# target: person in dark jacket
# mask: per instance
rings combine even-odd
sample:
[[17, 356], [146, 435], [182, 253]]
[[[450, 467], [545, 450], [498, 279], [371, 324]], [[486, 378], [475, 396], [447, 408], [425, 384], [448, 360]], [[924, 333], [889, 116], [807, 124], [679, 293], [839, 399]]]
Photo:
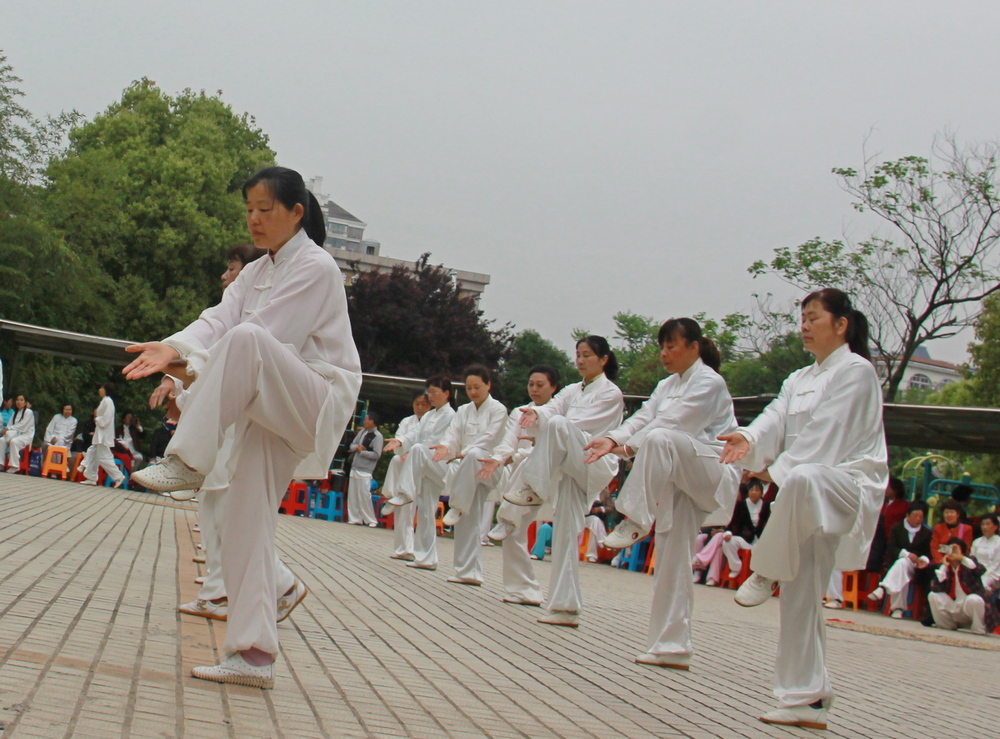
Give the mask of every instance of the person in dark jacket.
[[932, 592], [927, 598], [936, 624], [939, 628], [953, 630], [961, 628], [977, 634], [992, 633], [1000, 621], [996, 607], [986, 597], [981, 578], [985, 569], [983, 565], [968, 555], [968, 546], [964, 539], [954, 537], [948, 543], [952, 551], [944, 556], [944, 562], [937, 570], [931, 584]]
[[890, 597], [891, 617], [901, 619], [906, 606], [909, 583], [915, 582], [926, 590], [933, 570], [930, 566], [932, 562], [931, 549], [932, 531], [923, 523], [928, 506], [922, 501], [915, 501], [910, 504], [909, 512], [903, 522], [895, 524], [890, 533], [887, 548], [888, 557], [892, 563], [879, 585], [867, 598], [877, 603], [888, 593]]

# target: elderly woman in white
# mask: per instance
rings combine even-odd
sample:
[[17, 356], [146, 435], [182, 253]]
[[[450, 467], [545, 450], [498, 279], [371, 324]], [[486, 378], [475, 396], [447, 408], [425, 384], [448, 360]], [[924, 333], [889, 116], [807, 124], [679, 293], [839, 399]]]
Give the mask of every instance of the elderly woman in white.
[[216, 666], [194, 668], [191, 674], [202, 679], [267, 688], [273, 687], [273, 663], [278, 652], [275, 556], [275, 533], [279, 501], [293, 476], [312, 478], [324, 477], [355, 405], [361, 381], [361, 367], [350, 329], [343, 279], [335, 260], [320, 247], [325, 237], [324, 214], [296, 171], [272, 166], [253, 175], [243, 186], [247, 222], [255, 245], [270, 254], [248, 265], [225, 291], [220, 304], [204, 311], [194, 323], [165, 340], [128, 347], [140, 356], [122, 371], [130, 380], [166, 370], [173, 363], [183, 363], [196, 378], [163, 462], [135, 473], [134, 480], [148, 488], [166, 492], [198, 488], [214, 466], [228, 428], [235, 425], [233, 452], [229, 461], [230, 482], [221, 513], [222, 564], [229, 602], [224, 662]]
[[27, 402], [25, 396], [19, 394], [15, 399], [15, 410], [6, 428], [0, 436], [0, 463], [6, 455], [7, 463], [7, 472], [16, 473], [20, 467], [22, 451], [31, 444], [35, 431], [35, 416], [31, 409], [27, 407]]
[[523, 484], [518, 490], [510, 486], [503, 498], [512, 504], [526, 506], [554, 506], [551, 579], [546, 614], [537, 620], [541, 623], [576, 628], [583, 602], [579, 578], [579, 537], [585, 526], [585, 517], [601, 491], [614, 477], [618, 469], [618, 459], [610, 454], [591, 464], [586, 464], [584, 447], [593, 439], [605, 436], [620, 425], [624, 407], [622, 392], [613, 381], [617, 374], [617, 361], [605, 337], [589, 336], [576, 343], [576, 366], [584, 380], [566, 387], [547, 404], [539, 407], [523, 407], [520, 423], [525, 430], [538, 426], [534, 450], [519, 470]]
[[723, 444], [715, 438], [737, 427], [730, 394], [718, 370], [721, 360], [713, 342], [702, 335], [701, 327], [689, 317], [665, 321], [659, 332], [662, 365], [671, 375], [659, 383], [648, 401], [620, 427], [588, 444], [588, 463], [612, 452], [636, 459], [615, 506], [627, 518], [603, 540], [606, 548], [627, 548], [646, 536], [656, 521], [656, 566], [647, 651], [634, 659], [639, 663], [687, 671], [693, 650], [690, 629], [694, 595], [691, 568], [697, 532], [711, 513], [727, 522], [732, 515], [738, 492], [740, 473], [734, 466], [717, 463]]
[[781, 707], [760, 717], [766, 723], [824, 728], [833, 692], [825, 664], [825, 635], [820, 603], [833, 569], [854, 570], [865, 566], [888, 479], [886, 440], [883, 432], [881, 386], [868, 354], [868, 321], [839, 289], [828, 288], [810, 294], [803, 300], [801, 330], [805, 349], [816, 356], [816, 363], [790, 374], [777, 397], [749, 426], [719, 437], [726, 442], [720, 461], [739, 463], [765, 481], [774, 481], [781, 490], [772, 506], [770, 520], [752, 554], [753, 575], [739, 589], [735, 599], [741, 606], [755, 606], [767, 600], [780, 583], [780, 631], [775, 673], [775, 692]]

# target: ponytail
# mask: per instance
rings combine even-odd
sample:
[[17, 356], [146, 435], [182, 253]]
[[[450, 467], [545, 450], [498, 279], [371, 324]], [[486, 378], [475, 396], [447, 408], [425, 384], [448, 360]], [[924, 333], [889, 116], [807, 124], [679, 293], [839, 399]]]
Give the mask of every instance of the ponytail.
[[326, 239], [326, 233], [325, 218], [321, 206], [313, 193], [307, 190], [308, 197], [301, 225], [307, 236], [315, 243], [320, 246], [323, 246]]
[[845, 318], [848, 322], [845, 338], [850, 351], [872, 362], [869, 346], [869, 323], [867, 318], [863, 313], [852, 306], [849, 297], [842, 291], [835, 288], [825, 288], [811, 293], [804, 298], [801, 304], [804, 309], [807, 304], [813, 301], [818, 301], [826, 311], [832, 314], [835, 320]]
[[658, 342], [661, 347], [667, 341], [680, 336], [688, 345], [693, 342], [697, 342], [699, 346], [699, 356], [703, 363], [718, 373], [721, 366], [721, 354], [713, 341], [703, 335], [700, 325], [691, 318], [668, 319], [661, 327], [658, 334]]

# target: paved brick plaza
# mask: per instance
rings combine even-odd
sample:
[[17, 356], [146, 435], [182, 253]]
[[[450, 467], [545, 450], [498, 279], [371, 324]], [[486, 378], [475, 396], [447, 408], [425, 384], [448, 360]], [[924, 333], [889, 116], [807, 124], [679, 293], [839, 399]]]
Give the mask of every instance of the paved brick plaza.
[[[0, 479], [0, 724], [3, 737], [169, 738], [320, 737], [754, 737], [823, 734], [762, 725], [754, 718], [773, 704], [770, 688], [778, 612], [776, 600], [753, 610], [736, 607], [729, 591], [697, 587], [696, 661], [688, 674], [637, 666], [630, 659], [641, 650], [652, 578], [599, 565], [581, 564], [587, 609], [578, 631], [536, 624], [537, 609], [501, 604], [499, 548], [485, 548], [488, 582], [482, 589], [450, 584], [451, 539], [439, 539], [443, 563], [437, 572], [416, 572], [389, 558], [391, 532], [282, 516], [279, 531], [279, 551], [313, 592], [280, 628], [282, 647], [273, 691], [218, 685], [188, 677], [192, 665], [216, 663], [225, 624], [176, 613], [176, 605], [195, 596], [195, 507], [156, 496], [4, 474]], [[862, 629], [829, 628], [830, 665], [839, 694], [825, 737], [956, 737], [993, 735], [1000, 702], [1000, 639], [947, 633], [864, 613], [830, 612]], [[540, 575], [547, 580], [548, 564], [539, 564]]]

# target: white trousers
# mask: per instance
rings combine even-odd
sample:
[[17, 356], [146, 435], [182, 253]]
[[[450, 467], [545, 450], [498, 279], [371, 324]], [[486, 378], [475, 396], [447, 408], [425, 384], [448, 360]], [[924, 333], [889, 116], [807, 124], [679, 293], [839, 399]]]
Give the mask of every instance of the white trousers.
[[369, 525], [377, 522], [372, 501], [370, 484], [373, 475], [352, 469], [349, 477], [347, 506], [348, 516], [348, 523]]
[[917, 569], [915, 564], [905, 555], [892, 564], [879, 584], [886, 590], [890, 597], [890, 610], [907, 610], [907, 599], [909, 586]]
[[462, 516], [454, 528], [454, 548], [453, 563], [457, 577], [483, 582], [484, 577], [481, 549], [484, 507], [488, 496], [500, 478], [500, 470], [487, 480], [478, 480], [475, 475], [483, 465], [477, 460], [489, 457], [489, 450], [474, 447], [460, 460], [452, 464], [453, 470], [449, 476], [448, 492], [450, 506], [462, 512]]
[[446, 486], [449, 466], [445, 461], [437, 462], [433, 460], [435, 452], [425, 445], [419, 443], [412, 446], [402, 467], [399, 478], [399, 489], [409, 495], [414, 501], [417, 511], [417, 521], [414, 533], [414, 563], [423, 566], [436, 566], [438, 562], [436, 546], [436, 529], [435, 518], [440, 497]]
[[823, 465], [806, 464], [795, 467], [787, 477], [772, 507], [769, 522], [753, 551], [752, 564], [755, 572], [771, 579], [781, 581], [779, 641], [775, 669], [775, 694], [783, 705], [794, 706], [832, 698], [833, 692], [825, 664], [825, 629], [821, 602], [834, 567], [836, 551], [841, 537], [849, 533], [859, 512], [862, 492], [856, 481], [843, 471]]
[[115, 460], [110, 447], [104, 444], [93, 444], [88, 448], [81, 466], [86, 480], [96, 482], [99, 474], [99, 469], [104, 469], [105, 473], [116, 483], [120, 480], [124, 480], [125, 476], [115, 464]]
[[[414, 553], [414, 525], [415, 503], [409, 503], [403, 506], [396, 507], [393, 512], [394, 542], [394, 554], [398, 556]], [[394, 456], [390, 462], [383, 485], [383, 495], [387, 498], [394, 497], [399, 491], [398, 481], [401, 469], [404, 461], [403, 456]]]
[[487, 535], [493, 525], [495, 512], [497, 507], [496, 501], [488, 500], [483, 503], [482, 522], [480, 533], [480, 540], [482, 545], [492, 545]]
[[4, 433], [0, 435], [0, 463], [6, 454], [8, 466], [14, 468], [19, 468], [21, 461], [21, 455], [24, 448], [30, 445], [33, 436], [29, 434], [21, 434], [7, 438], [9, 437]]
[[739, 551], [744, 550], [753, 550], [753, 544], [749, 543], [742, 536], [734, 535], [728, 541], [723, 539], [722, 546], [722, 551], [726, 559], [730, 569], [731, 574], [738, 574], [742, 571], [743, 563], [739, 556]]
[[[524, 482], [542, 498], [554, 504], [551, 579], [546, 607], [551, 611], [581, 612], [583, 603], [579, 579], [579, 537], [584, 527], [584, 520], [596, 495], [587, 493], [588, 485], [595, 483], [586, 463], [583, 448], [590, 440], [590, 436], [575, 426], [564, 417], [557, 416], [546, 421], [537, 435], [534, 450], [521, 465]], [[601, 486], [610, 482], [611, 476]]]
[[670, 429], [659, 429], [650, 433], [635, 457], [633, 468], [622, 490], [631, 490], [629, 510], [618, 509], [638, 524], [652, 526], [653, 520], [641, 518], [653, 514], [656, 524], [655, 544], [656, 556], [652, 603], [646, 651], [655, 654], [691, 654], [693, 650], [690, 631], [694, 589], [691, 572], [696, 537], [705, 518], [718, 507], [714, 494], [727, 474], [735, 481], [739, 473], [731, 466], [719, 464], [717, 453], [682, 432]]
[[588, 544], [586, 556], [589, 562], [596, 562], [598, 554], [598, 546], [603, 542], [607, 535], [607, 531], [603, 521], [596, 516], [590, 515], [585, 516], [585, 528], [590, 530], [591, 534]]
[[939, 628], [953, 630], [960, 628], [966, 628], [978, 633], [985, 633], [984, 617], [985, 613], [985, 602], [981, 596], [974, 594], [968, 594], [962, 602], [958, 603], [946, 593], [933, 592], [928, 595], [928, 603], [936, 624]]
[[191, 387], [191, 393], [167, 451], [206, 475], [213, 469], [227, 429], [235, 424], [234, 454], [230, 462], [230, 487], [218, 511], [222, 548], [222, 568], [228, 596], [228, 620], [224, 652], [227, 657], [238, 651], [256, 648], [276, 656], [278, 649], [275, 594], [277, 590], [275, 539], [279, 503], [300, 461], [314, 449], [317, 421], [329, 391], [328, 381], [305, 365], [300, 358], [261, 327], [246, 322], [233, 328], [210, 350], [208, 363]]
[[[500, 504], [497, 518], [514, 524], [515, 528], [502, 543], [502, 573], [503, 585], [506, 592], [533, 602], [541, 602], [544, 594], [535, 576], [528, 546], [528, 529], [538, 513], [538, 507], [518, 506], [505, 501]], [[523, 489], [523, 462], [511, 475], [504, 491]]]
[[826, 591], [826, 597], [828, 601], [843, 601], [843, 571], [838, 569], [834, 569], [831, 574]]

